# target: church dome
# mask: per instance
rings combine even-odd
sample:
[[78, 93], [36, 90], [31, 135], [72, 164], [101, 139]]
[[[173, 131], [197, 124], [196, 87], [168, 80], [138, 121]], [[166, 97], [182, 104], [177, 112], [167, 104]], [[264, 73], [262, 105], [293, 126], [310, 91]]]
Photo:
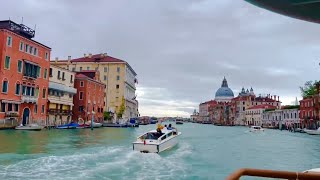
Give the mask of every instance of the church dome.
[[215, 100], [220, 101], [229, 101], [234, 97], [234, 93], [233, 92], [228, 86], [227, 80], [224, 77], [221, 87], [216, 91], [215, 96]]

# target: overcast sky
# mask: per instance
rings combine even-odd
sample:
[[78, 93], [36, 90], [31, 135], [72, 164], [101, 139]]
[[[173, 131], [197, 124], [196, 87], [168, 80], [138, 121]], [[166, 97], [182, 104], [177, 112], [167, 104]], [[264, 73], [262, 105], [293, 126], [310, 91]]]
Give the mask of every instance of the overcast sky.
[[229, 86], [237, 96], [242, 87], [248, 88], [252, 86], [256, 94], [273, 94], [280, 95], [280, 100], [285, 104], [289, 104], [294, 101], [296, 96], [300, 99], [299, 86], [308, 80], [316, 80], [320, 70], [319, 64], [320, 56], [320, 25], [294, 19], [273, 13], [256, 7], [241, 0], [225, 0], [221, 1], [203, 0], [96, 0], [7, 0], [0, 8], [0, 18], [5, 19], [10, 19], [19, 23], [24, 17], [24, 24], [33, 28], [36, 23], [36, 40], [47, 45], [52, 48], [51, 59], [58, 57], [64, 60], [69, 55], [75, 58], [81, 56], [85, 53], [100, 53], [105, 52], [112, 56], [126, 60], [135, 70], [138, 74], [139, 84], [137, 90], [141, 115], [170, 116], [188, 116], [200, 103], [214, 98], [215, 91], [221, 86], [222, 78], [226, 76]]

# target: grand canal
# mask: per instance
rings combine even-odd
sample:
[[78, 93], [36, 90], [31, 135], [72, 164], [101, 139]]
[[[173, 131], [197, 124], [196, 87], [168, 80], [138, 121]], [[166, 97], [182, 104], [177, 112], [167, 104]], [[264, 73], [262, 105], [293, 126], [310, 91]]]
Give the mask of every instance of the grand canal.
[[262, 133], [250, 133], [246, 127], [220, 127], [187, 123], [177, 127], [183, 134], [177, 147], [161, 154], [145, 154], [132, 151], [131, 142], [135, 140], [137, 135], [154, 127], [154, 125], [143, 126], [133, 129], [100, 128], [92, 131], [88, 129], [70, 130], [46, 130], [39, 132], [27, 132], [8, 130], [0, 131], [0, 179], [218, 179], [223, 179], [230, 173], [238, 168], [244, 167], [263, 168], [282, 170], [301, 171], [308, 169], [320, 167], [320, 136], [311, 136], [304, 134], [275, 130], [267, 130]]

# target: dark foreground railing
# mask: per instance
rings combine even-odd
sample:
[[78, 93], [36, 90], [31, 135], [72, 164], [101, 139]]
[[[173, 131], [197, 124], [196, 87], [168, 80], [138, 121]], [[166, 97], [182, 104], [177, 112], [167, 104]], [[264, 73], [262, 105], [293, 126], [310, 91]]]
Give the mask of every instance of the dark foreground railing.
[[263, 177], [268, 178], [288, 179], [291, 180], [320, 180], [320, 173], [314, 173], [310, 172], [306, 173], [298, 172], [282, 171], [266, 170], [260, 169], [256, 169], [242, 168], [244, 169], [240, 169], [234, 172], [225, 179], [228, 180], [238, 180], [243, 176]]

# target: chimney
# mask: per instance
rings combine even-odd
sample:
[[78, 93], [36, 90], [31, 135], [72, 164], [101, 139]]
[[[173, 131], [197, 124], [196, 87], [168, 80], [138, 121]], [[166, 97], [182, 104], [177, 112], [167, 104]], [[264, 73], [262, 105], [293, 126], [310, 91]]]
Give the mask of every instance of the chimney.
[[71, 56], [68, 56], [68, 61], [72, 60], [71, 59]]
[[89, 58], [92, 58], [92, 53], [89, 53]]
[[274, 100], [276, 100], [276, 95], [274, 95]]
[[278, 97], [278, 102], [279, 100], [279, 95]]
[[58, 57], [55, 57], [55, 62], [57, 63], [59, 59]]
[[84, 57], [87, 57], [87, 55], [88, 54], [84, 53]]

